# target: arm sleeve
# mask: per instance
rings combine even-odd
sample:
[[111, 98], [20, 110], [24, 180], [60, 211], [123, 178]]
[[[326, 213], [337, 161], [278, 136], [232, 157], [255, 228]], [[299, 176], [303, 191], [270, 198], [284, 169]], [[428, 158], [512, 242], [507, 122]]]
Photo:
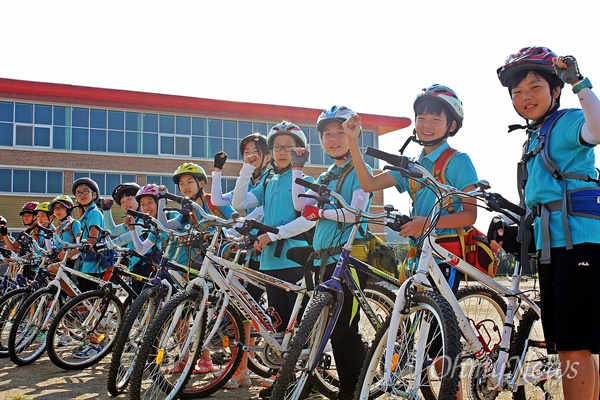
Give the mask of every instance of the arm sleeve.
[[166, 227], [170, 229], [179, 229], [182, 225], [179, 219], [179, 216], [172, 219], [167, 220], [167, 215], [165, 211], [166, 204], [166, 200], [163, 198], [159, 199], [157, 216], [160, 223]]
[[244, 163], [242, 168], [240, 172], [240, 175], [236, 181], [232, 202], [233, 207], [237, 210], [242, 210], [258, 206], [258, 202], [256, 198], [252, 193], [248, 193], [248, 187], [251, 175], [255, 168], [252, 164]]
[[292, 188], [292, 196], [294, 207], [296, 211], [301, 212], [305, 209], [306, 205], [314, 205], [318, 202], [314, 199], [303, 197], [297, 196], [300, 194], [305, 194], [316, 195], [316, 193], [311, 190], [305, 191], [305, 188], [295, 182], [296, 178], [302, 178], [304, 173], [300, 170], [292, 170], [292, 181], [293, 179]]
[[[356, 215], [347, 210], [343, 209], [325, 209], [322, 214], [322, 218], [341, 222], [350, 223], [356, 221]], [[350, 205], [355, 208], [365, 211], [370, 197], [368, 193], [364, 192], [362, 189], [358, 189], [353, 192], [351, 203]]]
[[220, 206], [226, 206], [231, 205], [233, 196], [233, 192], [230, 192], [223, 194], [222, 189], [221, 172], [212, 171], [211, 196], [211, 201], [213, 205]]
[[272, 241], [289, 238], [297, 235], [310, 229], [315, 226], [316, 222], [308, 220], [301, 216], [297, 218], [286, 224], [277, 227], [279, 230], [279, 234], [267, 233]]
[[138, 230], [133, 230], [135, 231], [130, 231], [131, 237], [131, 242], [132, 242], [134, 246], [136, 251], [140, 254], [146, 254], [154, 244], [148, 237], [143, 243], [142, 243], [137, 231]]

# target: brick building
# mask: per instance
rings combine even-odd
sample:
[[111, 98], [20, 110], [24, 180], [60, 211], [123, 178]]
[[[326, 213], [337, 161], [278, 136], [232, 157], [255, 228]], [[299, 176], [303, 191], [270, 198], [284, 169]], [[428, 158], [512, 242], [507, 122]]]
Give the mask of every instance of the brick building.
[[[229, 157], [223, 172], [225, 190], [232, 190], [241, 165], [238, 143], [240, 139], [253, 132], [267, 133], [271, 126], [285, 119], [299, 125], [307, 135], [311, 156], [308, 173], [316, 177], [332, 162], [321, 149], [315, 122], [322, 110], [296, 107], [226, 101], [170, 95], [17, 80], [0, 78], [0, 214], [8, 219], [11, 230], [22, 230], [18, 212], [25, 201], [47, 201], [60, 194], [71, 194], [71, 183], [78, 178], [86, 175], [98, 182], [102, 196], [109, 196], [115, 186], [120, 182], [135, 181], [141, 185], [148, 183], [166, 184], [170, 192], [177, 193], [171, 178], [172, 173], [183, 162], [192, 161], [202, 165], [210, 176], [213, 154], [223, 149]], [[378, 145], [378, 136], [410, 125], [409, 118], [365, 114], [361, 113], [363, 124], [362, 148]], [[383, 203], [383, 193], [375, 193], [372, 212], [379, 212]], [[377, 161], [366, 157], [368, 163], [377, 169]]]

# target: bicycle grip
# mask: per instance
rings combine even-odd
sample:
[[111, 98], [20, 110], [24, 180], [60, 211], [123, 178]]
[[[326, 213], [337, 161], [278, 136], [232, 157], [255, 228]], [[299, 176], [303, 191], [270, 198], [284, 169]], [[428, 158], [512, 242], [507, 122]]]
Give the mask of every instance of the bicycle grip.
[[151, 216], [145, 213], [137, 211], [130, 209], [128, 209], [126, 213], [136, 218], [142, 219], [142, 220], [146, 221], [150, 221], [151, 217]]
[[365, 154], [384, 161], [394, 166], [402, 168], [408, 168], [410, 160], [404, 156], [391, 154], [377, 149], [370, 146], [368, 146], [365, 152]]
[[183, 196], [179, 196], [167, 192], [161, 195], [164, 198], [171, 200], [180, 204], [184, 204], [184, 203], [188, 198]]
[[249, 230], [251, 230], [256, 229], [262, 232], [269, 233], [278, 234], [279, 230], [278, 228], [263, 224], [261, 222], [251, 219], [246, 221]]
[[525, 216], [526, 212], [527, 211], [523, 208], [505, 199], [504, 197], [497, 193], [495, 193], [494, 196], [499, 206], [502, 208], [512, 212], [520, 216]]

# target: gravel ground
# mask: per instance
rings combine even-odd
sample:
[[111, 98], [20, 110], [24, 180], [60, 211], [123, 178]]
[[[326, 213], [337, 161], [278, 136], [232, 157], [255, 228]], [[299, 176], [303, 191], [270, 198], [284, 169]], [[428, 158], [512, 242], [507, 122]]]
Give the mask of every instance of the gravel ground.
[[[56, 366], [45, 356], [29, 366], [19, 367], [15, 365], [7, 358], [0, 359], [0, 400], [33, 399], [42, 400], [75, 399], [79, 400], [88, 399], [115, 399], [107, 393], [106, 386], [107, 373], [110, 365], [110, 355], [96, 366], [80, 371], [65, 371]], [[258, 399], [258, 393], [261, 389], [259, 378], [253, 380], [254, 386], [233, 390], [222, 390], [208, 398], [219, 399]], [[126, 399], [127, 395], [121, 395], [117, 399]]]

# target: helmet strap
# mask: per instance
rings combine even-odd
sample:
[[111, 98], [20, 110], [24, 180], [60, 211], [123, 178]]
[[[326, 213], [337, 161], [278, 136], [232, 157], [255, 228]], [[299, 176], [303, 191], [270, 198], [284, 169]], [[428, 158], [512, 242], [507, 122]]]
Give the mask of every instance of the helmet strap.
[[335, 160], [348, 160], [346, 159], [350, 158], [350, 150], [348, 150], [344, 155], [336, 157], [329, 155], [329, 157]]
[[449, 136], [450, 133], [448, 129], [445, 134], [441, 137], [437, 139], [429, 141], [424, 141], [417, 138], [416, 129], [414, 129], [412, 134], [405, 142], [399, 151], [401, 155], [411, 141], [425, 147], [434, 146], [446, 140]]
[[271, 159], [270, 163], [271, 163], [273, 168], [273, 172], [277, 174], [282, 174], [286, 172], [291, 169], [291, 161], [286, 167], [282, 168], [281, 168], [277, 165], [273, 159]]
[[508, 126], [508, 131], [509, 133], [515, 130], [522, 129], [527, 129], [534, 130], [543, 123], [546, 118], [551, 115], [559, 109], [560, 105], [559, 101], [557, 100], [554, 106], [551, 105], [544, 115], [537, 120], [532, 122], [523, 116], [517, 111], [518, 114], [526, 120], [526, 125], [513, 124]]

